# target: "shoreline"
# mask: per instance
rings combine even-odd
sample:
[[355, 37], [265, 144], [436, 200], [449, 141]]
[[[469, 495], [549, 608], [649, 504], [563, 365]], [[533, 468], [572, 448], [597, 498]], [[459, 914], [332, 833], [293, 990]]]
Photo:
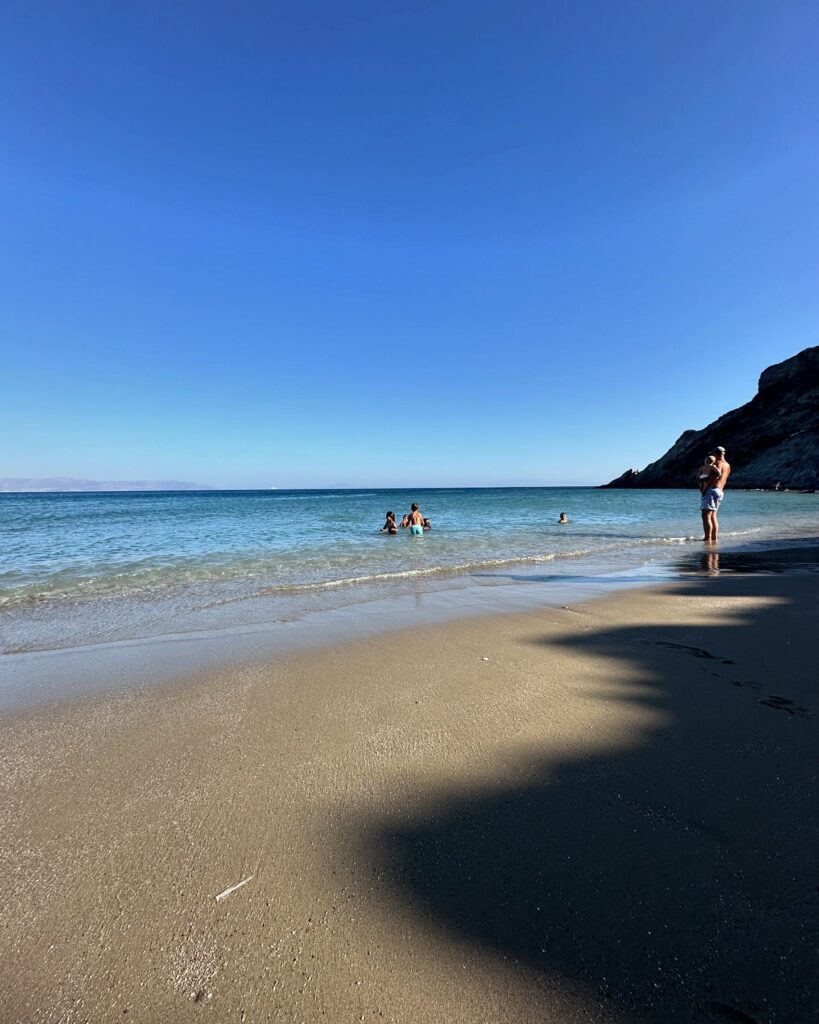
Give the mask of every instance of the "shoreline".
[[[692, 514], [690, 493], [675, 489], [629, 495], [579, 487], [464, 490], [445, 488], [423, 495], [440, 526], [417, 544], [386, 538], [376, 530], [385, 500], [401, 508], [411, 492], [356, 492], [349, 500], [334, 492], [212, 494], [199, 499], [181, 494], [90, 496], [40, 501], [36, 496], [22, 500], [25, 507], [5, 519], [10, 554], [0, 584], [0, 651], [6, 654], [92, 645], [173, 633], [195, 633], [285, 621], [342, 606], [432, 590], [457, 590], [525, 576], [603, 575], [642, 565], [655, 566], [677, 559], [681, 550], [697, 548], [699, 515]], [[755, 542], [787, 544], [787, 538], [816, 533], [813, 501], [789, 494], [783, 501], [766, 494], [738, 493], [721, 539], [723, 546]], [[335, 518], [349, 503], [356, 527], [338, 532]], [[558, 508], [568, 510], [569, 527], [556, 526]], [[29, 516], [32, 528], [20, 534], [20, 526]], [[460, 515], [466, 516], [466, 530], [456, 526]]]
[[473, 574], [453, 577], [449, 586], [433, 587], [421, 582], [412, 592], [366, 595], [360, 600], [304, 612], [298, 616], [278, 615], [211, 628], [176, 628], [167, 632], [92, 643], [0, 654], [4, 678], [0, 693], [0, 716], [32, 707], [82, 699], [112, 691], [174, 684], [175, 680], [237, 664], [256, 664], [268, 659], [466, 619], [514, 614], [597, 598], [636, 587], [657, 586], [701, 572], [714, 574], [714, 557], [722, 560], [722, 572], [763, 570], [780, 560], [779, 572], [819, 558], [819, 537], [805, 536], [778, 541], [736, 541], [716, 550], [689, 543], [678, 547], [675, 558], [613, 570], [606, 561], [586, 560], [587, 573], [531, 572]]
[[[819, 1002], [812, 980], [811, 922], [817, 840], [815, 631], [819, 573], [766, 572], [691, 578], [523, 613], [461, 620], [207, 672], [170, 686], [118, 693], [8, 716], [0, 722], [4, 766], [0, 851], [4, 905], [15, 908], [0, 936], [0, 1000], [13, 1021], [197, 1020], [209, 1005], [220, 1019], [426, 1022], [553, 1019], [580, 1023], [810, 1019]], [[214, 897], [252, 876], [217, 903]]]

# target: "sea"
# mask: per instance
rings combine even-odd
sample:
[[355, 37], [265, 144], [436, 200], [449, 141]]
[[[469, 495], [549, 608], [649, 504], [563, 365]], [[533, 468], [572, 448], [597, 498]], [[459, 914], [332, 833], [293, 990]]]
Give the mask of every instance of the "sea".
[[[684, 571], [714, 571], [714, 560], [697, 562], [703, 552], [696, 490], [618, 490], [572, 487], [568, 488], [488, 488], [218, 491], [0, 494], [0, 671], [5, 656], [165, 637], [222, 636], [243, 631], [266, 635], [269, 649], [289, 640], [354, 635], [462, 614], [511, 610], [597, 595], [617, 587], [657, 582]], [[721, 512], [720, 550], [803, 542], [819, 533], [819, 495], [728, 490]], [[379, 532], [389, 509], [400, 518], [417, 501], [433, 528], [418, 538], [401, 529], [396, 537]], [[557, 524], [561, 512], [567, 513], [568, 525]]]

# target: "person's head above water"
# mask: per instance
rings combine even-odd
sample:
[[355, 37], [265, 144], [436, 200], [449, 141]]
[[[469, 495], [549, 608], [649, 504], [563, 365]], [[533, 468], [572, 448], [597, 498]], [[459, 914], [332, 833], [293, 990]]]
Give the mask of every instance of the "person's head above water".
[[568, 522], [567, 518], [567, 514], [565, 512], [561, 512], [559, 518], [559, 523], [566, 523]]
[[394, 519], [396, 514], [392, 511], [387, 511], [385, 516], [389, 519]]
[[411, 511], [418, 511], [419, 507], [417, 503], [413, 502], [411, 506]]
[[718, 446], [711, 450], [710, 454], [716, 457], [720, 458], [724, 458], [726, 450], [723, 446]]

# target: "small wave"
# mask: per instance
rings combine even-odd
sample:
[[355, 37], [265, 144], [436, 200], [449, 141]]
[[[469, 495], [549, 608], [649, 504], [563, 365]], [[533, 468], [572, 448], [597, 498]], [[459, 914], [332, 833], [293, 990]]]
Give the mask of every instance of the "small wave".
[[565, 559], [580, 559], [597, 555], [604, 555], [618, 549], [654, 545], [689, 543], [701, 539], [693, 535], [680, 537], [644, 538], [629, 542], [552, 552], [541, 555], [527, 555], [510, 558], [483, 559], [478, 561], [449, 565], [439, 565], [407, 570], [379, 572], [306, 583], [293, 583], [259, 589], [252, 594], [234, 596], [210, 603], [207, 607], [215, 607], [253, 597], [266, 597], [290, 595], [309, 592], [321, 592], [339, 588], [418, 578], [457, 576], [465, 576], [488, 570], [501, 570], [517, 566], [546, 564]]
[[[599, 543], [554, 550], [542, 554], [528, 553], [509, 558], [481, 558], [451, 564], [443, 563], [404, 569], [367, 572], [299, 582], [295, 580], [265, 586], [265, 577], [270, 581], [270, 569], [256, 564], [252, 566], [243, 563], [192, 566], [166, 565], [150, 567], [144, 564], [134, 569], [71, 579], [56, 577], [23, 587], [12, 587], [0, 594], [0, 612], [19, 609], [122, 599], [151, 600], [159, 595], [185, 592], [193, 588], [224, 585], [242, 589], [242, 593], [234, 593], [198, 607], [210, 607], [255, 597], [304, 593], [427, 577], [466, 575], [481, 571], [528, 565], [534, 566], [560, 560], [603, 556], [622, 550], [680, 545], [700, 541], [700, 536], [692, 535], [645, 536], [629, 539], [599, 537]], [[760, 534], [760, 527], [722, 532], [724, 539]], [[329, 575], [334, 571], [331, 563], [305, 570]], [[299, 571], [294, 564], [288, 571]]]
[[487, 570], [548, 563], [558, 559], [576, 559], [621, 549], [652, 544], [679, 543], [696, 539], [692, 538], [638, 538], [632, 541], [620, 541], [536, 554], [526, 554], [509, 558], [486, 558], [452, 564], [438, 564], [408, 569], [379, 571], [303, 582], [289, 582], [265, 587], [251, 584], [262, 574], [249, 568], [217, 566], [199, 571], [168, 566], [116, 572], [106, 575], [96, 575], [69, 581], [53, 579], [41, 589], [22, 588], [0, 596], [0, 609], [20, 608], [127, 598], [149, 600], [156, 595], [216, 583], [246, 585], [246, 591], [241, 594], [232, 594], [204, 607], [239, 601], [251, 597], [294, 594], [416, 578], [463, 575]]

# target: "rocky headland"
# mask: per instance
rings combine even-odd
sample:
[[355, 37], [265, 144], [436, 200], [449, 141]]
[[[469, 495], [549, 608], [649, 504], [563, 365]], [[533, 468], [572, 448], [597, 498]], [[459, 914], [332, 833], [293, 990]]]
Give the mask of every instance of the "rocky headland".
[[693, 473], [705, 454], [717, 445], [725, 446], [732, 468], [731, 487], [745, 488], [819, 490], [819, 346], [814, 346], [764, 370], [759, 379], [758, 394], [746, 404], [725, 414], [701, 430], [686, 430], [665, 454], [642, 470], [629, 469], [618, 478], [602, 486], [614, 488], [674, 488], [692, 485]]

